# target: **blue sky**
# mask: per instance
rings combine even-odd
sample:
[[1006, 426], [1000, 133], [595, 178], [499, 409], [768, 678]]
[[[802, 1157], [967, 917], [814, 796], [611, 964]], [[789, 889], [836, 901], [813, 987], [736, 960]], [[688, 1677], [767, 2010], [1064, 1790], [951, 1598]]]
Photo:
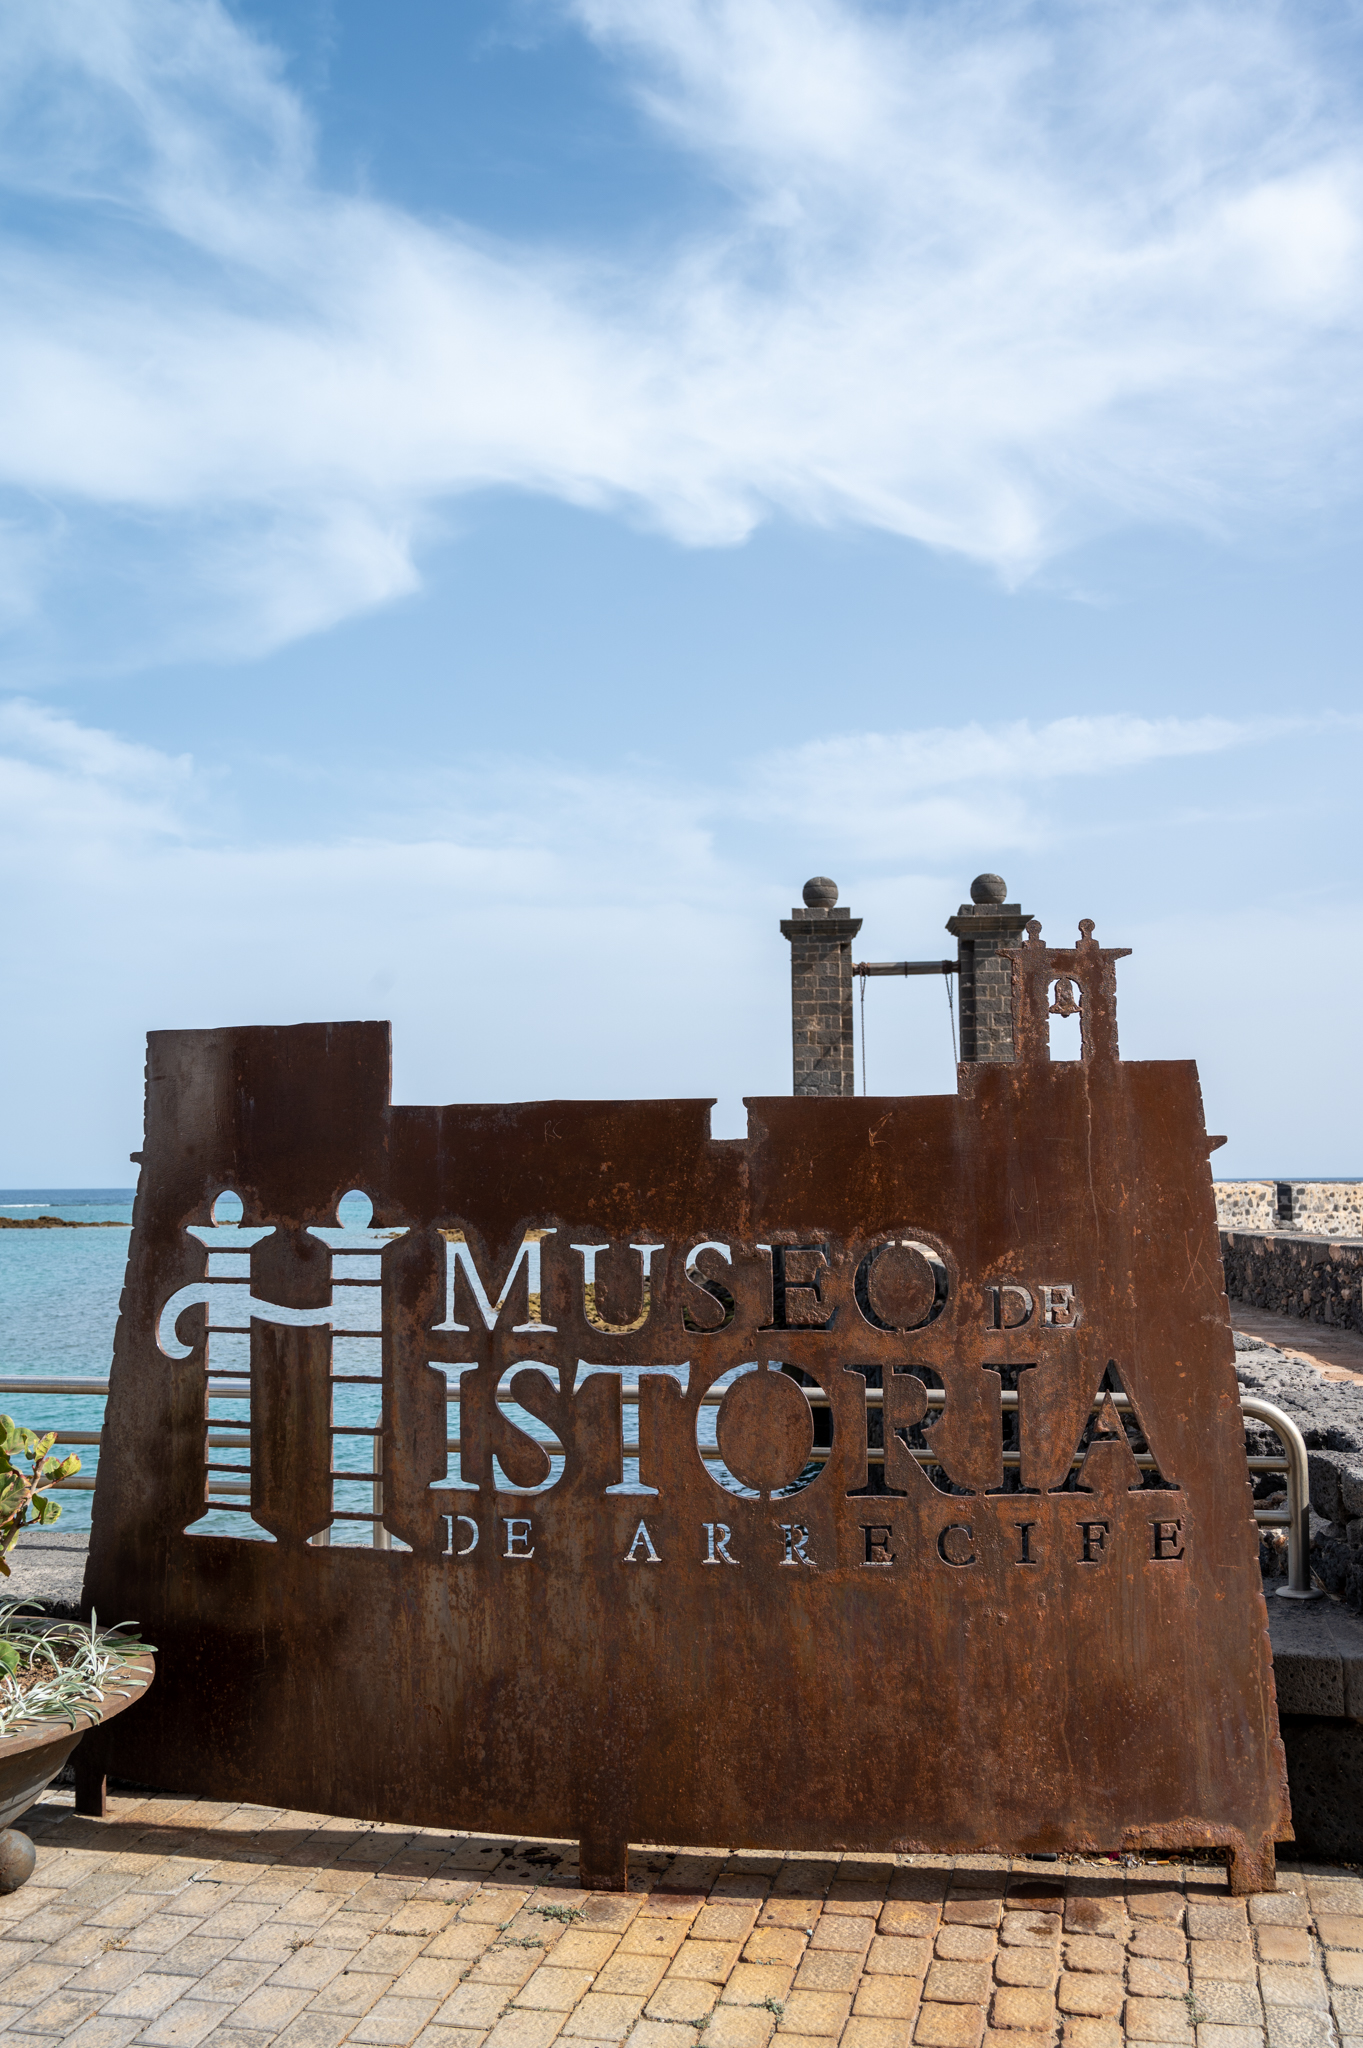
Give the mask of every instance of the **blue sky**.
[[[15, 0], [0, 18], [0, 773], [10, 1087], [0, 1160], [6, 1184], [117, 1184], [138, 1141], [147, 1028], [382, 1014], [394, 1019], [396, 1089], [403, 1100], [715, 1094], [719, 1131], [742, 1129], [741, 1096], [789, 1088], [787, 955], [775, 927], [812, 871], [836, 875], [872, 957], [933, 956], [974, 872], [996, 868], [1057, 938], [1084, 916], [1135, 953], [1119, 972], [1127, 1056], [1197, 1058], [1222, 1174], [1362, 1174], [1358, 836], [1363, 207], [1358, 19], [1347, 7], [867, 4], [867, 0], [494, 0], [218, 6], [203, 0]], [[878, 984], [866, 997], [871, 1091], [949, 1088], [951, 1043], [939, 986]]]

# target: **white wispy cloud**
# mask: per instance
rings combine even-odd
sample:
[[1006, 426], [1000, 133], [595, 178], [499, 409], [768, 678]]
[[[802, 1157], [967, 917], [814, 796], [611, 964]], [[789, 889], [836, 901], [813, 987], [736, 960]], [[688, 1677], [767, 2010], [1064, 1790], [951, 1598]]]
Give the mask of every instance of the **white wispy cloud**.
[[[1313, 809], [1320, 746], [1357, 748], [1358, 724], [1103, 718], [847, 736], [731, 763], [725, 786], [698, 787], [686, 763], [575, 774], [515, 758], [454, 765], [434, 779], [419, 766], [355, 810], [345, 833], [226, 831], [220, 770], [157, 751], [39, 705], [0, 702], [0, 836], [7, 999], [0, 1017], [0, 1057], [16, 1077], [0, 1139], [6, 1184], [101, 1181], [137, 1141], [144, 1034], [148, 1029], [385, 1015], [393, 1020], [400, 1100], [721, 1094], [727, 1132], [743, 1128], [737, 1098], [788, 1088], [788, 962], [777, 928], [810, 871], [833, 872], [865, 926], [860, 944], [869, 958], [931, 957], [951, 949], [940, 927], [978, 869], [1003, 866], [1020, 898], [1066, 938], [1080, 915], [1097, 916], [1104, 940], [1125, 944], [1142, 921], [1140, 955], [1123, 981], [1124, 1044], [1219, 1059], [1230, 1016], [1248, 1060], [1279, 1059], [1294, 1010], [1268, 966], [1260, 1001], [1244, 1001], [1253, 959], [1313, 958], [1340, 928], [1339, 891], [1352, 889], [1350, 812]], [[913, 984], [899, 997], [877, 984], [871, 1008], [872, 1090], [950, 1088], [950, 1035], [943, 990]], [[1279, 808], [1250, 822], [1186, 820], [1172, 777], [1186, 760], [1259, 769]], [[1311, 1116], [1340, 1144], [1338, 1087], [1326, 1083]], [[1336, 1072], [1357, 1009], [1344, 991], [1332, 1010]], [[1126, 835], [1114, 864], [1102, 852], [1117, 821]], [[1284, 800], [1309, 830], [1284, 831]], [[1263, 1091], [1247, 1066], [1247, 1102]]]
[[0, 238], [0, 602], [22, 622], [74, 550], [120, 549], [173, 571], [146, 575], [145, 630], [176, 646], [243, 651], [277, 644], [414, 587], [423, 534], [453, 496], [500, 484], [645, 518], [688, 544], [735, 543], [774, 509], [812, 523], [863, 523], [1022, 573], [1074, 538], [1125, 518], [1225, 522], [1318, 498], [1323, 450], [1333, 491], [1356, 488], [1363, 219], [1356, 104], [1309, 11], [1248, 4], [871, 5], [868, 0], [562, 0], [654, 121], [659, 147], [690, 150], [726, 189], [708, 226], [646, 256], [601, 247], [500, 243], [322, 183], [313, 161], [308, 111], [286, 84], [280, 58], [214, 0], [15, 0], [0, 16], [0, 181], [44, 212], [41, 236], [17, 219]]

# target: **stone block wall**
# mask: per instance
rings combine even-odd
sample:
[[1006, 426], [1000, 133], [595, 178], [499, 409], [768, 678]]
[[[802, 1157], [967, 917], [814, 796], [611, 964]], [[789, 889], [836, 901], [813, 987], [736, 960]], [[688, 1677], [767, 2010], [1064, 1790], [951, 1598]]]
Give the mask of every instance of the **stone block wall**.
[[1220, 1236], [1228, 1297], [1251, 1306], [1329, 1326], [1363, 1330], [1363, 1241], [1339, 1242], [1325, 1237], [1222, 1229]]
[[1218, 1221], [1222, 1230], [1269, 1231], [1292, 1231], [1333, 1238], [1363, 1237], [1363, 1183], [1349, 1182], [1253, 1180], [1215, 1183]]

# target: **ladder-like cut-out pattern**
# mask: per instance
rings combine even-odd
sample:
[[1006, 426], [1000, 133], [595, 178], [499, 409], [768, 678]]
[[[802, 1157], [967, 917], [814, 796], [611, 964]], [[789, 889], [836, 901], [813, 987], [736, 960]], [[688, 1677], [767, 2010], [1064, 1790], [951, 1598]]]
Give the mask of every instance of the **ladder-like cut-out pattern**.
[[312, 1540], [328, 1543], [338, 1523], [371, 1523], [382, 1548], [388, 1535], [382, 1528], [381, 1422], [382, 1250], [406, 1232], [404, 1227], [371, 1228], [372, 1202], [357, 1190], [342, 1199], [337, 1226], [310, 1226], [306, 1234], [327, 1247], [331, 1266], [330, 1301], [311, 1308], [290, 1307], [255, 1295], [251, 1285], [252, 1250], [276, 1234], [273, 1225], [244, 1226], [242, 1200], [229, 1189], [215, 1198], [210, 1225], [187, 1225], [187, 1234], [206, 1247], [204, 1280], [182, 1287], [167, 1301], [158, 1320], [158, 1343], [169, 1358], [187, 1358], [195, 1347], [179, 1331], [185, 1312], [201, 1305], [205, 1312], [205, 1507], [189, 1528], [219, 1534], [218, 1515], [231, 1514], [230, 1534], [243, 1539], [276, 1540], [253, 1514], [251, 1322], [297, 1329], [324, 1327], [329, 1334], [331, 1522]]

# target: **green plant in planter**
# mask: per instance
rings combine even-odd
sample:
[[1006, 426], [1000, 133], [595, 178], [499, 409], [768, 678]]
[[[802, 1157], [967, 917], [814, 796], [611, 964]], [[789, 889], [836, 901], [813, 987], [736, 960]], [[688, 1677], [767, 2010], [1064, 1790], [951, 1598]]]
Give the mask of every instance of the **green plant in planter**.
[[[70, 1477], [80, 1470], [80, 1460], [74, 1453], [61, 1460], [49, 1456], [56, 1433], [40, 1436], [16, 1423], [10, 1416], [0, 1414], [0, 1576], [10, 1577], [8, 1557], [22, 1529], [31, 1523], [48, 1524], [59, 1518], [61, 1509], [58, 1503], [43, 1496], [53, 1483]], [[10, 1670], [16, 1668], [5, 1659], [3, 1645], [0, 1641], [0, 1667]], [[23, 1460], [28, 1459], [29, 1472], [23, 1471]]]

